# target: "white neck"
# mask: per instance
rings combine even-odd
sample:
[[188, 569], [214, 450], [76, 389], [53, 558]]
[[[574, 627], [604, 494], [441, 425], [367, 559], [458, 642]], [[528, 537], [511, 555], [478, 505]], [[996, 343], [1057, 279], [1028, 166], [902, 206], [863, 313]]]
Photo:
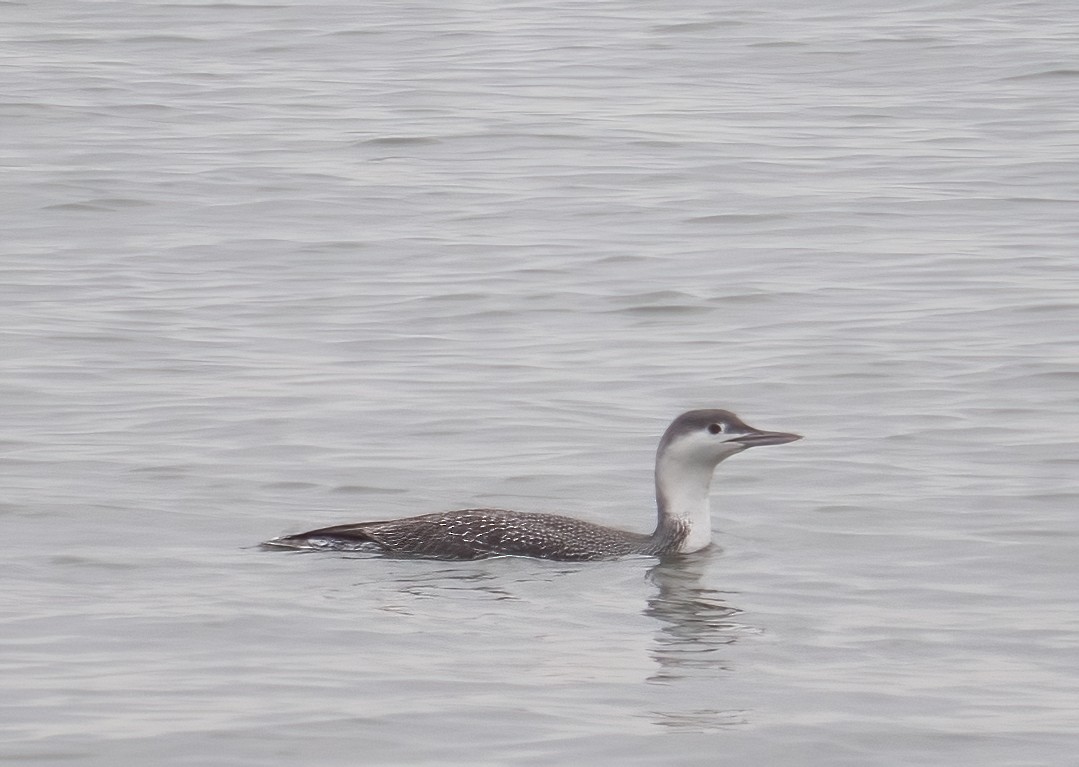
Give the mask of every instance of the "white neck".
[[676, 550], [682, 554], [700, 550], [711, 544], [711, 523], [709, 493], [712, 478], [716, 464], [710, 461], [693, 460], [685, 455], [662, 455], [657, 459], [655, 475], [657, 502], [659, 506], [659, 525], [675, 524], [686, 529], [688, 533]]

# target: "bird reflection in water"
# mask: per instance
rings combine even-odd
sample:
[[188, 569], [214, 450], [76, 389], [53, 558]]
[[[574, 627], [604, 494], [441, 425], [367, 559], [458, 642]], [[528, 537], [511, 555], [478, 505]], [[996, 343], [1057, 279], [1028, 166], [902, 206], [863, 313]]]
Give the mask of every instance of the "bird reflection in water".
[[[755, 628], [737, 620], [742, 611], [728, 602], [732, 594], [702, 585], [702, 573], [714, 556], [714, 552], [667, 558], [649, 570], [648, 578], [658, 588], [642, 612], [658, 621], [651, 652], [658, 670], [647, 679], [652, 684], [670, 684], [727, 674], [732, 671], [727, 656], [730, 646], [746, 635], [758, 633]], [[654, 723], [665, 728], [694, 731], [705, 731], [746, 724], [745, 710], [716, 707], [687, 710], [664, 710], [651, 712]]]

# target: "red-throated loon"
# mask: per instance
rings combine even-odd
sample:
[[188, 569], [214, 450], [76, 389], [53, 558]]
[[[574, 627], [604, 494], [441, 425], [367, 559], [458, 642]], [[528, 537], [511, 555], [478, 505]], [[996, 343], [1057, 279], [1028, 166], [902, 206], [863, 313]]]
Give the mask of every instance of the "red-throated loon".
[[661, 438], [656, 455], [655, 479], [659, 521], [652, 535], [629, 532], [559, 515], [492, 509], [465, 509], [383, 521], [372, 521], [331, 526], [268, 540], [266, 546], [294, 549], [363, 551], [441, 559], [474, 559], [496, 556], [523, 556], [567, 561], [603, 559], [627, 555], [654, 555], [697, 552], [711, 544], [709, 490], [714, 470], [721, 461], [750, 447], [783, 444], [800, 439], [801, 435], [753, 429], [728, 410], [711, 409], [686, 412], [674, 420]]

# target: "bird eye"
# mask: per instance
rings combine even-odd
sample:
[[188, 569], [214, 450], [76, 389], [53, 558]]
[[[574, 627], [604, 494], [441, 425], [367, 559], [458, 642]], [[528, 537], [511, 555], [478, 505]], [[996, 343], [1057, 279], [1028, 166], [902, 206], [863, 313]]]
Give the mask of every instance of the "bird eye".
[[713, 423], [708, 426], [708, 431], [713, 435], [721, 433], [724, 431], [724, 425], [720, 423]]

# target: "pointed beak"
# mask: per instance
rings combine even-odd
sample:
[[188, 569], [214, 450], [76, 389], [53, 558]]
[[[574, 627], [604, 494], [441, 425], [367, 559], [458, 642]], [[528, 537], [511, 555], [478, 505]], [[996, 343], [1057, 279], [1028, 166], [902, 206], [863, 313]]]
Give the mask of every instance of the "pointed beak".
[[791, 442], [801, 439], [802, 435], [790, 433], [774, 432], [754, 430], [746, 434], [736, 436], [726, 441], [740, 443], [746, 447], [750, 447], [785, 444]]

